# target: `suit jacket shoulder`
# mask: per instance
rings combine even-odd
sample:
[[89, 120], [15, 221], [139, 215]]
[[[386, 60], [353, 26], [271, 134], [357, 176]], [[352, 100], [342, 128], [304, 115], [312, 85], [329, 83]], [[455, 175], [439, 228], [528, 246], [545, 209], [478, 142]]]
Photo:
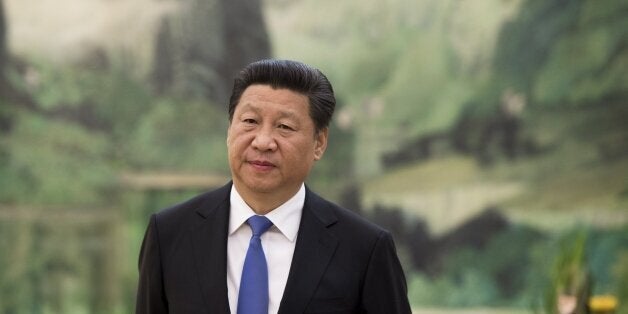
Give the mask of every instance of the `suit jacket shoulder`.
[[340, 206], [323, 198], [315, 193], [308, 190], [306, 202], [306, 210], [310, 210], [322, 221], [327, 224], [329, 231], [339, 239], [356, 244], [372, 244], [380, 237], [389, 232], [376, 224], [359, 215], [355, 212]]
[[298, 238], [288, 281], [280, 309], [280, 313], [399, 313], [410, 313], [405, 279], [390, 233], [353, 212], [328, 201], [308, 190], [306, 196]]
[[139, 261], [140, 275], [137, 294], [136, 313], [229, 313], [226, 280], [226, 243], [229, 212], [229, 194], [231, 187], [230, 183], [216, 190], [200, 195], [190, 200], [163, 210], [152, 216], [143, 241]]
[[224, 210], [224, 208], [220, 208], [221, 205], [228, 204], [231, 185], [230, 183], [218, 189], [201, 194], [183, 202], [162, 210], [155, 214], [155, 220], [164, 239], [171, 239], [176, 238], [176, 233], [183, 233], [189, 230], [189, 228], [197, 224], [199, 216], [202, 218], [206, 218], [217, 210]]

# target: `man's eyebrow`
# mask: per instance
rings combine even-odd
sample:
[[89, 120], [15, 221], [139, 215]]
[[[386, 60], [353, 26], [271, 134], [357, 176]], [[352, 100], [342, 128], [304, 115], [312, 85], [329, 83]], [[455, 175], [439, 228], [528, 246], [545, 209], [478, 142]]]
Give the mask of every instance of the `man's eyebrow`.
[[298, 120], [297, 116], [294, 112], [290, 111], [281, 111], [280, 116], [282, 118], [286, 118]]
[[256, 112], [256, 113], [260, 111], [260, 109], [258, 107], [254, 106], [250, 103], [244, 103], [239, 106], [241, 106], [243, 110], [251, 110]]

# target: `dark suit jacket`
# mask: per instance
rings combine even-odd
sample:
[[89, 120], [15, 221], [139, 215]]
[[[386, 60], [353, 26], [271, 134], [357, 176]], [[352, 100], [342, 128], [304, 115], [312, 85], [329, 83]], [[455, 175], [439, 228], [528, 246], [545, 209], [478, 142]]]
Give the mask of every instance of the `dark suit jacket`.
[[[279, 313], [375, 313], [390, 314], [411, 312], [408, 302], [405, 278], [390, 233], [351, 212], [325, 200], [307, 189], [306, 196], [293, 259], [283, 297], [280, 304]], [[227, 244], [231, 183], [223, 187], [152, 215], [143, 241], [139, 263], [140, 276], [137, 294], [136, 313], [180, 313], [230, 313], [227, 292]]]

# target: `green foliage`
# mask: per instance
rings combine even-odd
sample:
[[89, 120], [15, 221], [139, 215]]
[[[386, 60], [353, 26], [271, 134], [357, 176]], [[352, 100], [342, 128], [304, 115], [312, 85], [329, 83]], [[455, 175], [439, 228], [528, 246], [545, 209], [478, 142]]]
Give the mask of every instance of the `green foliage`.
[[119, 142], [126, 138], [130, 132], [136, 128], [136, 124], [146, 113], [152, 107], [155, 100], [151, 97], [146, 89], [138, 80], [133, 78], [124, 69], [114, 69], [104, 77], [102, 82], [85, 101], [94, 103], [96, 115], [102, 118], [112, 126], [112, 135], [114, 141]]
[[582, 309], [583, 305], [588, 300], [590, 293], [590, 284], [589, 271], [586, 258], [586, 231], [580, 231], [576, 233], [568, 234], [562, 238], [559, 244], [559, 250], [555, 256], [550, 274], [552, 282], [552, 286], [547, 291], [545, 302], [545, 309], [546, 313], [557, 313], [556, 304], [559, 295], [564, 295], [575, 296], [580, 304], [578, 308]]
[[[47, 218], [53, 217], [52, 213], [38, 212], [39, 216], [31, 219], [18, 219], [11, 221], [0, 219], [0, 249], [5, 253], [0, 260], [0, 309], [4, 313], [72, 313], [79, 309], [89, 309], [91, 313], [111, 313], [114, 308], [122, 306], [115, 298], [118, 289], [115, 268], [116, 251], [111, 246], [115, 241], [115, 232], [108, 222], [102, 220], [87, 224], [83, 222], [68, 220], [52, 223]], [[11, 213], [19, 217], [20, 213], [28, 215], [25, 211], [13, 210]], [[59, 209], [56, 214], [64, 215], [63, 210]], [[91, 218], [107, 216], [97, 214]], [[81, 214], [83, 218], [91, 216]]]
[[3, 162], [0, 168], [0, 182], [4, 188], [0, 192], [0, 203], [43, 204], [98, 204], [109, 198], [119, 172], [131, 169], [137, 171], [146, 169], [151, 171], [177, 169], [183, 171], [211, 170], [226, 173], [226, 163], [225, 143], [227, 123], [226, 113], [206, 104], [185, 100], [157, 99], [150, 95], [142, 85], [123, 70], [116, 68], [106, 71], [70, 67], [58, 69], [46, 64], [34, 65], [30, 71], [36, 79], [32, 81], [14, 79], [25, 92], [30, 90], [40, 111], [36, 112], [7, 111], [15, 127], [10, 132], [0, 136], [0, 145]]
[[[168, 203], [150, 202], [146, 196], [127, 197], [119, 185], [119, 174], [126, 171], [226, 171], [225, 143], [227, 123], [226, 113], [206, 104], [182, 99], [158, 98], [151, 96], [143, 85], [124, 70], [115, 66], [109, 70], [72, 67], [60, 68], [41, 62], [26, 66], [28, 74], [23, 77], [13, 71], [12, 83], [34, 100], [34, 108], [22, 105], [20, 99], [2, 99], [2, 114], [11, 120], [11, 128], [0, 136], [0, 248], [0, 313], [79, 313], [87, 311], [94, 313], [128, 313], [132, 310], [139, 242], [145, 229], [146, 215], [189, 196], [193, 192], [168, 198]], [[112, 225], [102, 223], [102, 219], [125, 219]], [[102, 206], [124, 209], [119, 211], [103, 210]], [[70, 217], [49, 222], [50, 217]], [[68, 215], [68, 207], [79, 208]]]
[[556, 299], [559, 294], [578, 296], [579, 308], [583, 308], [590, 295], [616, 295], [621, 301], [625, 291], [625, 257], [620, 253], [626, 251], [628, 240], [625, 226], [621, 228], [607, 230], [583, 228], [575, 228], [556, 235], [537, 250], [534, 260], [535, 267], [541, 276], [536, 279], [539, 283], [544, 283], [543, 306], [543, 313], [556, 313]]
[[351, 170], [351, 165], [353, 158], [354, 146], [352, 145], [354, 134], [350, 131], [339, 129], [335, 125], [331, 125], [330, 130], [327, 149], [323, 158], [317, 162], [310, 175], [307, 181], [317, 191], [330, 198], [339, 199], [343, 187], [350, 183], [353, 177]]
[[503, 86], [511, 87], [529, 94], [533, 102], [549, 106], [564, 106], [574, 104], [586, 104], [602, 100], [610, 95], [623, 94], [628, 91], [628, 63], [625, 39], [628, 34], [628, 23], [622, 13], [626, 7], [626, 3], [619, 1], [572, 0], [559, 3], [536, 0], [524, 2], [518, 18], [505, 26], [501, 34], [495, 61], [496, 76]]
[[595, 281], [592, 288], [594, 294], [611, 294], [621, 285], [623, 279], [620, 274], [616, 274], [617, 270], [615, 270], [617, 263], [621, 261], [621, 254], [628, 249], [628, 226], [623, 228], [604, 230], [596, 230], [591, 232], [586, 249], [587, 255], [588, 266]]
[[[442, 37], [432, 33], [431, 37], [414, 40], [416, 44], [409, 47], [395, 69], [384, 93], [384, 100], [387, 114], [376, 119], [386, 128], [397, 128], [405, 125], [410, 126], [407, 136], [411, 136], [444, 130], [451, 127], [464, 103], [470, 95], [470, 85], [452, 77], [456, 74], [451, 73]], [[431, 61], [426, 63], [416, 63], [417, 59]], [[440, 91], [438, 94], [433, 91]]]
[[111, 183], [114, 175], [106, 160], [109, 146], [105, 136], [89, 132], [78, 126], [44, 118], [32, 114], [24, 113], [16, 117], [15, 126], [11, 133], [0, 136], [0, 144], [5, 151], [5, 162], [0, 169], [0, 185], [4, 186], [0, 191], [0, 203], [36, 204], [82, 204], [102, 201], [107, 196], [104, 195]]
[[582, 26], [582, 30], [565, 36], [559, 39], [547, 61], [547, 65], [540, 70], [538, 78], [534, 84], [534, 90], [533, 94], [540, 103], [549, 104], [571, 103], [575, 104], [590, 103], [603, 98], [610, 94], [628, 92], [628, 77], [625, 73], [628, 69], [628, 57], [620, 55], [614, 56], [618, 49], [621, 49], [622, 41], [628, 34], [617, 31], [616, 29], [626, 29], [628, 25], [624, 19], [623, 23], [616, 22], [612, 23]]
[[594, 230], [586, 231], [580, 228], [574, 228], [562, 233], [542, 235], [535, 230], [521, 226], [515, 226], [496, 237], [483, 249], [462, 249], [444, 257], [444, 267], [438, 276], [431, 277], [418, 273], [412, 273], [408, 276], [410, 301], [417, 307], [459, 307], [502, 306], [534, 310], [546, 313], [555, 313], [556, 296], [560, 293], [581, 295], [581, 300], [586, 300], [591, 292], [598, 294], [613, 294], [622, 299], [626, 292], [625, 254], [627, 242], [625, 228], [614, 230]]
[[386, 39], [386, 44], [378, 44], [373, 47], [371, 43], [355, 43], [356, 47], [352, 49], [353, 53], [346, 65], [347, 71], [343, 72], [341, 77], [338, 78], [338, 83], [336, 89], [340, 95], [344, 95], [353, 100], [371, 96], [375, 92], [381, 90], [386, 84], [399, 61], [399, 57], [406, 45], [407, 38], [404, 38], [402, 34], [396, 34]]
[[107, 70], [72, 67], [58, 67], [45, 64], [38, 64], [31, 69], [32, 75], [37, 77], [36, 83], [31, 88], [34, 99], [42, 109], [49, 111], [71, 108], [82, 108], [92, 115], [97, 125], [92, 126], [103, 128], [111, 133], [114, 140], [118, 140], [135, 127], [135, 122], [140, 119], [151, 106], [152, 99], [147, 90], [128, 70], [119, 65]]
[[143, 169], [162, 170], [176, 169], [180, 171], [193, 171], [203, 169], [209, 169], [215, 172], [227, 173], [226, 138], [226, 132], [228, 125], [226, 113], [206, 104], [195, 102], [176, 101], [169, 99], [156, 100], [153, 107], [141, 117], [128, 137], [128, 155], [126, 161], [135, 169]]
[[615, 276], [617, 284], [616, 286], [615, 293], [617, 298], [620, 302], [619, 307], [617, 311], [618, 314], [624, 314], [628, 313], [628, 302], [624, 301], [628, 299], [628, 249], [621, 250], [613, 268], [613, 275]]
[[81, 105], [84, 100], [89, 97], [90, 93], [100, 85], [96, 81], [99, 76], [97, 74], [74, 69], [68, 67], [64, 68], [43, 65], [36, 68], [34, 67], [30, 69], [31, 75], [37, 78], [33, 85], [35, 90], [33, 94], [35, 101], [44, 109], [51, 109], [63, 106], [77, 107]]
[[409, 296], [415, 306], [477, 307], [486, 306], [506, 306], [523, 308], [527, 307], [534, 298], [534, 292], [538, 291], [538, 287], [533, 287], [533, 283], [540, 280], [533, 263], [533, 254], [544, 242], [539, 233], [531, 229], [521, 226], [514, 226], [494, 238], [482, 249], [467, 248], [455, 251], [444, 257], [443, 268], [438, 276], [431, 278], [418, 274], [413, 274], [409, 280]]
[[[15, 223], [0, 220], [0, 249], [3, 253], [0, 259], [0, 296], [0, 308], [5, 312], [17, 312], [18, 309], [29, 303], [29, 298], [33, 288], [29, 281], [29, 274], [35, 263], [27, 262], [28, 250], [27, 243], [31, 235], [31, 229], [23, 223], [19, 222]], [[20, 282], [24, 284], [14, 284]]]
[[568, 31], [576, 22], [575, 16], [577, 16], [582, 1], [578, 0], [558, 2], [551, 2], [539, 0], [524, 1], [517, 18], [506, 24], [501, 31], [494, 61], [494, 67], [499, 83], [504, 87], [511, 87], [517, 90], [525, 92], [529, 91], [537, 73], [544, 63], [554, 42]]
[[462, 275], [454, 280], [449, 278], [443, 277], [433, 280], [423, 275], [416, 273], [411, 274], [408, 279], [409, 285], [409, 296], [412, 306], [417, 307], [466, 307], [485, 306], [492, 303], [497, 299], [498, 293], [498, 289], [493, 281], [489, 278], [478, 272], [474, 269], [469, 269], [460, 274]]

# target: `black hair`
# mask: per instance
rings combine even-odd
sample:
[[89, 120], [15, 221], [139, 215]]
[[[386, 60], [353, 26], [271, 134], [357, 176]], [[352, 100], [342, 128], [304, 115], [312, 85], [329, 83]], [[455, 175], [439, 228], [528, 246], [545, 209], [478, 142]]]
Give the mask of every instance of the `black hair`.
[[308, 65], [297, 61], [284, 60], [267, 59], [251, 63], [241, 70], [234, 80], [234, 84], [228, 107], [229, 117], [229, 121], [232, 121], [235, 109], [240, 100], [242, 93], [250, 86], [256, 84], [270, 85], [274, 89], [284, 88], [302, 94], [308, 98], [309, 102], [309, 114], [315, 125], [316, 132], [328, 127], [334, 111], [336, 102], [332, 86], [325, 75], [319, 70]]

